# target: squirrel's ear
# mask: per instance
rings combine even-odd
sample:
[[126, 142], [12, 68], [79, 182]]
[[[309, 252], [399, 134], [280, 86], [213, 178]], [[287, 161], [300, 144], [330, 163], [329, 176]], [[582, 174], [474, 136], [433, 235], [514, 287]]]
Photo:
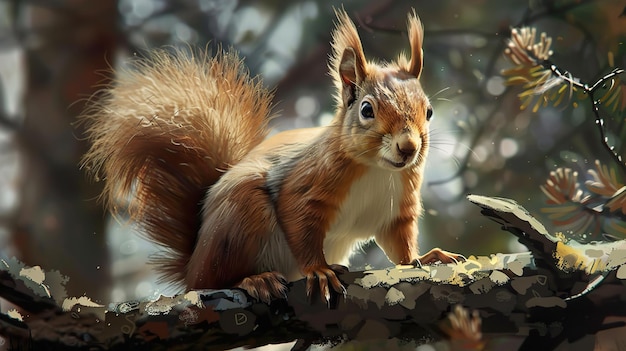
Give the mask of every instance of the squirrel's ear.
[[363, 81], [364, 75], [364, 70], [363, 57], [356, 53], [352, 47], [348, 47], [344, 49], [339, 66], [339, 75], [342, 85], [342, 97], [345, 105], [350, 105], [356, 98], [356, 87]]
[[411, 50], [411, 58], [407, 68], [409, 73], [419, 79], [423, 66], [423, 50], [422, 45], [424, 32], [422, 24], [414, 9], [408, 16], [408, 33]]
[[334, 30], [332, 46], [333, 52], [330, 64], [331, 75], [334, 77], [336, 87], [340, 93], [341, 102], [346, 106], [350, 105], [356, 98], [356, 87], [361, 84], [367, 74], [366, 69], [366, 60], [363, 51], [361, 42], [354, 24], [349, 18], [345, 10], [335, 10], [338, 21]]

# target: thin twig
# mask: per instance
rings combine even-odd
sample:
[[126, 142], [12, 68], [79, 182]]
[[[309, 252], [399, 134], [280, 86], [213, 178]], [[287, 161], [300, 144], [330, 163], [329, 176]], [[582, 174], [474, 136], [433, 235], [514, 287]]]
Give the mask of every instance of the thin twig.
[[551, 71], [553, 75], [571, 85], [581, 89], [587, 94], [588, 94], [592, 109], [595, 119], [595, 123], [599, 132], [603, 148], [608, 152], [611, 157], [619, 166], [624, 174], [626, 174], [626, 163], [624, 163], [622, 157], [616, 152], [614, 147], [609, 145], [604, 120], [599, 111], [600, 101], [594, 97], [596, 90], [604, 85], [609, 80], [625, 72], [625, 70], [620, 68], [616, 68], [611, 72], [600, 78], [592, 86], [575, 79], [568, 71], [563, 71], [549, 60], [541, 60], [535, 57], [531, 52], [527, 53], [540, 64]]

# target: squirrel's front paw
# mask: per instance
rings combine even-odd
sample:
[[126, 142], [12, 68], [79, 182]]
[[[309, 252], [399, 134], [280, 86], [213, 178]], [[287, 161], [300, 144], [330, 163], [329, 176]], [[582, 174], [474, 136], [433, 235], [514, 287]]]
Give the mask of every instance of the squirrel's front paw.
[[277, 272], [266, 272], [259, 274], [244, 278], [236, 287], [246, 290], [250, 296], [266, 303], [268, 303], [273, 299], [286, 298], [286, 287], [287, 281], [283, 275]]
[[339, 274], [343, 274], [348, 272], [347, 267], [340, 265], [332, 264], [334, 265], [325, 265], [306, 267], [303, 272], [307, 278], [306, 289], [307, 295], [310, 299], [314, 290], [315, 283], [316, 279], [319, 286], [319, 290], [323, 301], [328, 304], [330, 301], [330, 293], [329, 284], [335, 292], [345, 295], [346, 291], [343, 285], [336, 276]]
[[421, 267], [423, 263], [427, 265], [433, 263], [440, 262], [445, 264], [450, 263], [454, 263], [463, 262], [467, 260], [463, 255], [449, 252], [442, 250], [438, 248], [434, 248], [425, 254], [420, 256], [418, 259], [414, 259], [410, 264], [411, 264], [417, 267]]

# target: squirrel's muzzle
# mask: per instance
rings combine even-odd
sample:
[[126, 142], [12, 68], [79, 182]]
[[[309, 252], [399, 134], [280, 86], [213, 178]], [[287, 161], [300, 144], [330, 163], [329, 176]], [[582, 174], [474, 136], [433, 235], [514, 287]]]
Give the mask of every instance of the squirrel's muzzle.
[[395, 151], [397, 157], [406, 163], [411, 163], [421, 148], [421, 144], [420, 140], [415, 138], [411, 133], [405, 132], [394, 138], [393, 143], [395, 144], [395, 148], [391, 148], [396, 150]]

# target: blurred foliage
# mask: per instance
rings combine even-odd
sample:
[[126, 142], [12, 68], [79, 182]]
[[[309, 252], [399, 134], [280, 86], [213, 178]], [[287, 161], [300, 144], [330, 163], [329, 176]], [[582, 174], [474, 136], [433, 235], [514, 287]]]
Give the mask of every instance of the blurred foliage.
[[533, 105], [532, 111], [536, 113], [540, 107], [558, 106], [564, 101], [568, 101], [575, 107], [586, 100], [590, 102], [590, 109], [599, 133], [599, 143], [603, 145], [611, 157], [611, 165], [604, 165], [599, 160], [595, 160], [595, 169], [588, 170], [590, 179], [584, 182], [587, 191], [581, 189], [578, 173], [569, 168], [559, 168], [551, 172], [548, 179], [541, 189], [547, 198], [547, 207], [542, 208], [554, 225], [566, 238], [574, 238], [580, 241], [603, 240], [602, 234], [607, 234], [614, 238], [626, 238], [626, 188], [622, 180], [626, 167], [621, 156], [625, 150], [617, 150], [610, 144], [606, 134], [604, 118], [598, 106], [602, 106], [609, 112], [615, 114], [626, 109], [626, 96], [622, 92], [623, 84], [619, 76], [625, 72], [620, 68], [615, 68], [592, 84], [585, 83], [571, 73], [563, 70], [554, 62], [550, 61], [552, 39], [543, 32], [536, 42], [536, 28], [523, 27], [511, 30], [511, 39], [504, 53], [516, 66], [502, 71], [509, 85], [521, 85], [523, 90], [518, 96], [522, 102], [521, 110]]
[[569, 72], [562, 71], [548, 59], [553, 53], [550, 49], [552, 38], [548, 37], [545, 33], [541, 33], [540, 40], [535, 43], [536, 29], [526, 27], [512, 30], [512, 38], [504, 52], [516, 66], [502, 72], [503, 76], [508, 76], [507, 85], [522, 85], [524, 91], [518, 95], [522, 102], [521, 110], [533, 105], [532, 111], [537, 112], [540, 107], [545, 107], [551, 104], [555, 107], [559, 106], [564, 100], [570, 100], [574, 107], [578, 107], [578, 101], [571, 101], [574, 95], [579, 100], [585, 99], [598, 88], [604, 90], [601, 97], [597, 98], [597, 103], [602, 105], [614, 112], [626, 110], [626, 96], [622, 92], [623, 84], [618, 74], [624, 73], [622, 69], [616, 69], [610, 74], [604, 77], [591, 87], [583, 83]]
[[[435, 113], [431, 126], [432, 142], [423, 194], [425, 208], [420, 237], [422, 252], [436, 245], [450, 251], [476, 255], [523, 250], [464, 199], [468, 193], [513, 198], [538, 217], [542, 208], [554, 208], [544, 216], [546, 225], [557, 219], [572, 227], [568, 230], [621, 233], [621, 212], [618, 194], [607, 194], [624, 183], [624, 171], [616, 162], [616, 155], [623, 155], [626, 148], [623, 83], [617, 74], [594, 88], [593, 98], [577, 83], [598, 81], [616, 67], [626, 67], [626, 20], [623, 0], [445, 0], [441, 1], [411, 0], [345, 0], [342, 4], [357, 25], [367, 57], [390, 61], [409, 46], [404, 32], [407, 12], [414, 6], [425, 25], [423, 87], [432, 100]], [[51, 115], [41, 96], [55, 102], [56, 111], [63, 111], [93, 92], [83, 86], [94, 81], [87, 73], [88, 64], [75, 64], [77, 52], [87, 52], [115, 67], [153, 47], [168, 45], [208, 47], [231, 46], [240, 51], [252, 74], [262, 75], [265, 84], [275, 90], [279, 117], [271, 125], [278, 130], [324, 124], [333, 112], [332, 88], [326, 64], [336, 1], [326, 0], [239, 0], [108, 0], [97, 3], [113, 3], [114, 17], [99, 16], [93, 2], [73, 0], [38, 1], [34, 0], [8, 1], [0, 1], [0, 49], [21, 51], [29, 65], [23, 77], [41, 92], [22, 99], [24, 109], [32, 111], [20, 120], [0, 118], [2, 128], [16, 130], [25, 146], [35, 141], [45, 141], [33, 154], [52, 155], [38, 160], [42, 166], [21, 174], [22, 179], [49, 177], [42, 170], [56, 170], [55, 183], [44, 185], [61, 193], [73, 191], [81, 193], [66, 200], [81, 206], [95, 205], [94, 191], [68, 175], [68, 169], [75, 172], [84, 145], [75, 141], [82, 134], [70, 126], [73, 116]], [[118, 281], [125, 279], [148, 281], [140, 252], [153, 250], [113, 224], [107, 244], [112, 256], [112, 272]], [[554, 39], [518, 32], [520, 44], [543, 42], [513, 68], [505, 53], [513, 28], [533, 27], [537, 33], [547, 32]], [[33, 196], [38, 210], [20, 209], [19, 218], [36, 223], [50, 223], [50, 211], [61, 208], [45, 192], [32, 195], [32, 186], [23, 188], [22, 196]], [[388, 265], [378, 250], [368, 245], [353, 261], [355, 267]], [[66, 250], [39, 250], [38, 255], [50, 255], [52, 260], [67, 260], [67, 252], [91, 253], [77, 240], [68, 240]], [[134, 295], [146, 296], [155, 289], [151, 284], [138, 283], [114, 290], [114, 301]], [[96, 24], [101, 31], [109, 31], [113, 49], [108, 49], [90, 33]], [[543, 65], [521, 65], [526, 60], [556, 62], [562, 77], [555, 80], [554, 72]], [[50, 14], [63, 21], [28, 20], [34, 10]], [[3, 221], [7, 231], [16, 239], [24, 229]], [[62, 229], [76, 236], [92, 233], [80, 226]], [[38, 127], [36, 133], [22, 133], [25, 120]], [[90, 220], [71, 209], [66, 216], [76, 221]], [[557, 201], [547, 206], [539, 186]], [[596, 114], [605, 115], [600, 135]], [[91, 8], [97, 13], [89, 18], [80, 15]], [[43, 226], [41, 237], [55, 237]], [[103, 71], [101, 64], [93, 64], [90, 71]], [[43, 245], [36, 238], [23, 245]], [[43, 161], [62, 159], [64, 166]], [[77, 51], [70, 41], [81, 43], [81, 51]], [[3, 80], [1, 91], [12, 90]], [[566, 231], [557, 223], [550, 229]], [[551, 184], [543, 184], [551, 171]], [[607, 146], [615, 148], [615, 156], [608, 151]]]
[[546, 202], [548, 206], [541, 209], [552, 222], [556, 230], [561, 232], [565, 238], [572, 239], [582, 242], [606, 239], [601, 236], [607, 234], [614, 238], [626, 238], [626, 187], [617, 177], [616, 170], [596, 161], [596, 168], [588, 171], [592, 179], [585, 182], [586, 191], [581, 189], [578, 173], [568, 168], [559, 168], [551, 173], [548, 179], [541, 189], [547, 198]]

